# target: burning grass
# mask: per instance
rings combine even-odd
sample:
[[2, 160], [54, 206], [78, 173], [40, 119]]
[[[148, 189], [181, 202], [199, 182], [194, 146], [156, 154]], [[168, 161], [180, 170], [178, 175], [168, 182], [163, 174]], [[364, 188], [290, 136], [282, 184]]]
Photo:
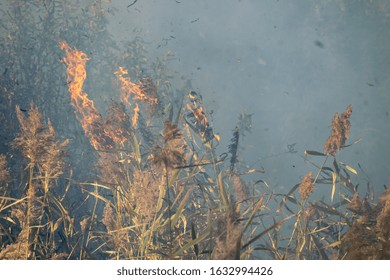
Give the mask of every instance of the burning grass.
[[[377, 202], [367, 198], [361, 199], [352, 180], [357, 171], [350, 166], [337, 160], [336, 154], [346, 146], [350, 130], [351, 104], [339, 118], [337, 112], [332, 121], [332, 131], [324, 146], [324, 152], [305, 151], [306, 157], [313, 156], [325, 158], [321, 166], [313, 165], [317, 171], [310, 171], [286, 194], [275, 194], [267, 182], [258, 178], [253, 183], [246, 179], [245, 175], [258, 173], [255, 169], [247, 169], [239, 159], [239, 141], [250, 125], [242, 123], [249, 118], [242, 115], [234, 131], [227, 153], [217, 156], [216, 147], [221, 140], [214, 131], [201, 96], [193, 91], [178, 104], [165, 99], [158, 86], [150, 77], [140, 78], [138, 82], [132, 82], [125, 67], [121, 67], [114, 73], [118, 79], [121, 102], [113, 102], [104, 118], [82, 87], [87, 77], [86, 64], [89, 59], [84, 53], [63, 42], [60, 47], [66, 54], [64, 60], [71, 103], [96, 156], [95, 166], [98, 174], [88, 182], [78, 182], [64, 177], [65, 153], [68, 141], [59, 141], [50, 122], [45, 123], [37, 107], [32, 103], [27, 116], [16, 106], [16, 110], [21, 131], [12, 144], [24, 157], [27, 173], [20, 177], [26, 188], [20, 197], [12, 197], [8, 184], [10, 177], [18, 178], [8, 169], [5, 155], [0, 155], [0, 259], [244, 259], [264, 258], [283, 259], [390, 259], [390, 194], [388, 188]], [[70, 188], [80, 188], [84, 196], [81, 205], [90, 201], [88, 211], [78, 212], [82, 205], [73, 208], [65, 203]], [[329, 199], [316, 200], [316, 189], [321, 183], [332, 189]], [[333, 158], [331, 165], [327, 165], [328, 158]]]

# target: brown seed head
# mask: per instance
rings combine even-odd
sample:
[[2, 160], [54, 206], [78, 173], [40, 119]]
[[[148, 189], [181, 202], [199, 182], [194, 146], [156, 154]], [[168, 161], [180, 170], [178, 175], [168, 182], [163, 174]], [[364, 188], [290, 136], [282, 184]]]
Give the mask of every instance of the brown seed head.
[[352, 113], [352, 105], [349, 105], [346, 110], [341, 114], [341, 120], [337, 112], [332, 119], [332, 132], [326, 141], [324, 145], [324, 152], [331, 155], [335, 156], [336, 152], [342, 148], [348, 138], [349, 138], [351, 125], [349, 119]]
[[164, 142], [163, 146], [156, 145], [153, 150], [152, 157], [152, 163], [158, 165], [162, 165], [172, 168], [181, 165], [185, 163], [185, 141], [182, 134], [178, 128], [176, 124], [166, 121], [164, 124], [163, 136]]
[[299, 192], [302, 199], [302, 200], [306, 200], [312, 193], [314, 190], [314, 186], [312, 178], [312, 172], [308, 172], [303, 178], [299, 186]]

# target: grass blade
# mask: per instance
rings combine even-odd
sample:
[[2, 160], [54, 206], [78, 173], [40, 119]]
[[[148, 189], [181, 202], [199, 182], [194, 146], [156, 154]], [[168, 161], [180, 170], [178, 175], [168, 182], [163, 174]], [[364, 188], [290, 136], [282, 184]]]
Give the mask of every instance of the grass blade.
[[333, 202], [335, 191], [336, 187], [337, 175], [335, 172], [332, 172], [332, 185], [331, 198], [331, 202]]
[[258, 239], [262, 237], [262, 236], [266, 234], [270, 231], [280, 226], [286, 221], [290, 219], [292, 217], [296, 215], [292, 215], [287, 217], [286, 217], [283, 219], [264, 230], [260, 233], [255, 236], [248, 241], [242, 248], [243, 249], [247, 248], [247, 247]]

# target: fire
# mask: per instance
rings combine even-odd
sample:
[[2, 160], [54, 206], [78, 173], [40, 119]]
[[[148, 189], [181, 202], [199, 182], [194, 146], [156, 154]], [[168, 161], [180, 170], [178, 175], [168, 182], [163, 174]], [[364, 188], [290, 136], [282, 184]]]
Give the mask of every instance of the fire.
[[[119, 67], [117, 71], [113, 73], [117, 76], [121, 86], [120, 90], [121, 94], [121, 100], [125, 105], [132, 106], [129, 100], [132, 94], [133, 95], [132, 99], [136, 101], [138, 100], [147, 104], [154, 106], [158, 104], [157, 90], [155, 86], [150, 78], [143, 78], [138, 84], [131, 81], [130, 77], [126, 77], [123, 75], [128, 75], [128, 70], [123, 67]], [[137, 101], [133, 110], [132, 125], [134, 128], [137, 126], [137, 122], [139, 115], [140, 109]]]
[[130, 77], [125, 77], [123, 76], [128, 74], [128, 70], [122, 67], [118, 67], [120, 68], [115, 72], [114, 73], [118, 78], [121, 83], [121, 101], [125, 104], [130, 105], [130, 103], [129, 99], [132, 93], [134, 95], [132, 100], [139, 100], [144, 101], [148, 99], [146, 95], [144, 94], [142, 89], [140, 85], [137, 84], [132, 82], [131, 81]]
[[[189, 123], [193, 128], [199, 134], [203, 141], [207, 142], [211, 141], [215, 138], [219, 143], [219, 136], [213, 133], [213, 131], [207, 118], [202, 105], [202, 99], [200, 95], [193, 91], [189, 92], [189, 98], [192, 104], [186, 104], [187, 109], [191, 112], [186, 115], [191, 119], [192, 123]], [[186, 119], [186, 120], [188, 124], [188, 120]]]
[[145, 78], [137, 84], [131, 81], [130, 77], [124, 77], [124, 75], [128, 75], [128, 70], [123, 67], [119, 67], [117, 71], [113, 73], [118, 77], [121, 84], [121, 101], [125, 104], [130, 105], [129, 97], [133, 94], [133, 100], [139, 100], [143, 102], [146, 102], [150, 104], [157, 104], [158, 100], [157, 96], [153, 96], [148, 90], [150, 87], [150, 83], [151, 83], [150, 79]]
[[112, 147], [112, 139], [104, 133], [103, 125], [103, 121], [102, 117], [95, 107], [93, 101], [88, 98], [88, 94], [84, 92], [82, 87], [87, 76], [86, 71], [86, 63], [89, 59], [85, 53], [76, 49], [72, 49], [64, 40], [60, 45], [60, 48], [66, 52], [66, 57], [62, 60], [67, 66], [66, 74], [67, 73], [68, 90], [71, 95], [71, 104], [76, 108], [76, 116], [81, 123], [85, 134], [89, 137], [92, 146], [96, 149], [106, 149]]
[[[89, 59], [85, 53], [69, 46], [64, 40], [59, 47], [66, 52], [66, 57], [62, 60], [67, 66], [67, 74], [68, 90], [71, 95], [71, 104], [75, 107], [77, 119], [81, 122], [84, 132], [89, 139], [92, 146], [98, 150], [111, 149], [116, 145], [123, 146], [127, 140], [129, 135], [128, 128], [126, 129], [127, 117], [126, 113], [118, 108], [112, 109], [116, 119], [111, 118], [105, 121], [94, 105], [94, 102], [88, 98], [88, 94], [82, 89], [87, 76], [86, 69], [86, 64]], [[121, 100], [124, 104], [131, 105], [129, 100], [132, 94], [132, 100], [146, 103], [149, 105], [154, 105], [158, 104], [157, 90], [150, 78], [145, 78], [137, 84], [132, 82], [129, 77], [123, 75], [128, 75], [128, 71], [124, 67], [121, 67], [114, 73], [118, 78], [121, 84]], [[140, 110], [139, 104], [136, 101], [133, 110], [133, 115], [131, 119], [131, 125], [136, 128]]]
[[140, 110], [137, 102], [135, 109], [134, 107], [134, 113], [132, 119], [132, 126], [135, 128], [137, 125], [138, 118], [139, 116], [139, 112]]

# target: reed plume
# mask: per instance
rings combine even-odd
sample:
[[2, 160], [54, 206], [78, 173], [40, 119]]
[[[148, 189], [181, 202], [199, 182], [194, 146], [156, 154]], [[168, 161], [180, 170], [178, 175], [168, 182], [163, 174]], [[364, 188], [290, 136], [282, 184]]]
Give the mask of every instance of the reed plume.
[[54, 179], [59, 177], [63, 173], [65, 150], [69, 142], [67, 139], [61, 142], [56, 140], [56, 133], [49, 119], [47, 126], [44, 125], [41, 115], [37, 107], [32, 102], [28, 113], [28, 117], [24, 116], [19, 106], [16, 106], [16, 112], [20, 127], [20, 131], [17, 135], [12, 144], [12, 146], [21, 150], [24, 157], [28, 159], [28, 168], [32, 168], [37, 167], [39, 171], [43, 173], [47, 178]]
[[169, 121], [164, 121], [163, 137], [164, 143], [162, 147], [157, 145], [153, 148], [151, 161], [153, 165], [159, 167], [163, 167], [165, 172], [165, 186], [167, 198], [168, 217], [169, 241], [169, 256], [172, 252], [173, 240], [172, 226], [171, 211], [171, 200], [169, 180], [169, 171], [177, 167], [181, 166], [185, 164], [185, 152], [186, 146], [184, 138], [181, 132], [178, 128], [177, 124], [174, 124]]
[[335, 114], [332, 120], [332, 132], [326, 141], [324, 145], [324, 151], [326, 154], [330, 154], [335, 157], [337, 151], [339, 151], [345, 144], [346, 140], [348, 140], [350, 133], [351, 123], [350, 125], [349, 119], [352, 113], [352, 105], [350, 104], [342, 114], [340, 119], [338, 112]]
[[314, 190], [314, 186], [312, 176], [312, 172], [308, 172], [303, 178], [299, 186], [299, 192], [302, 200], [306, 200], [313, 192]]
[[[28, 244], [26, 248], [25, 256], [30, 259], [35, 258], [39, 245], [39, 232], [44, 230], [41, 224], [45, 213], [44, 208], [48, 203], [48, 199], [47, 195], [52, 185], [51, 181], [58, 178], [63, 173], [65, 149], [68, 144], [67, 140], [61, 142], [56, 140], [56, 135], [53, 127], [49, 120], [47, 126], [43, 123], [41, 114], [35, 105], [32, 102], [27, 116], [24, 116], [19, 106], [16, 106], [16, 112], [20, 127], [20, 131], [12, 143], [12, 146], [19, 149], [28, 161], [27, 168], [29, 170], [28, 174], [27, 191], [27, 205], [25, 215], [26, 222], [20, 222], [23, 226], [20, 235], [25, 233], [24, 237], [20, 236], [20, 240], [24, 241], [27, 240]], [[50, 212], [48, 217], [52, 217]], [[55, 234], [52, 230], [50, 234]]]
[[233, 187], [237, 197], [237, 201], [240, 203], [247, 201], [248, 197], [249, 199], [249, 194], [248, 189], [245, 183], [241, 177], [241, 176], [235, 173], [232, 173], [231, 176], [233, 183]]
[[164, 124], [163, 137], [164, 143], [162, 147], [158, 145], [153, 148], [152, 157], [152, 163], [156, 165], [162, 165], [167, 168], [171, 169], [185, 164], [185, 152], [186, 146], [185, 141], [182, 134], [178, 128], [177, 124], [174, 124], [166, 120]]
[[106, 240], [107, 244], [111, 250], [109, 251], [115, 259], [126, 258], [129, 250], [130, 238], [127, 231], [121, 229], [123, 228], [121, 223], [120, 216], [115, 213], [114, 214], [114, 210], [109, 203], [106, 203], [103, 213], [103, 217], [102, 222], [105, 226], [107, 230], [107, 235]]
[[156, 207], [160, 192], [160, 186], [162, 182], [161, 180], [161, 176], [156, 176], [152, 170], [134, 170], [132, 192], [133, 193], [136, 207], [135, 209], [138, 214], [142, 222], [150, 222], [154, 218]]
[[211, 258], [217, 260], [239, 260], [240, 258], [241, 241], [242, 237], [239, 221], [238, 222], [240, 213], [239, 212], [236, 204], [232, 200], [229, 205], [229, 209], [225, 213], [218, 217], [217, 224], [217, 233], [215, 246], [212, 252]]

